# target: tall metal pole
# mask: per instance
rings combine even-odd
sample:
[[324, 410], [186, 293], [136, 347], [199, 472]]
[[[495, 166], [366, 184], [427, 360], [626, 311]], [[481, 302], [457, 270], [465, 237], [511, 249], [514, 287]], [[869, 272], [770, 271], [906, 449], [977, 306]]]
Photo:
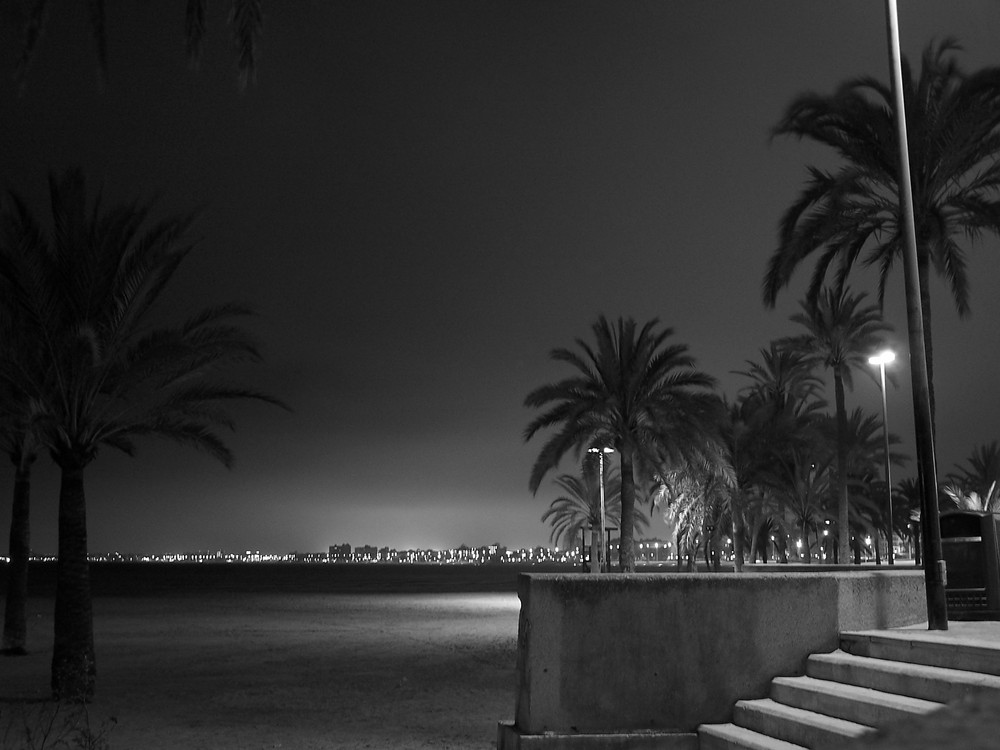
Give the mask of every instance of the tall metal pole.
[[889, 57], [895, 108], [900, 164], [898, 185], [901, 216], [905, 241], [904, 256], [904, 270], [916, 441], [921, 488], [926, 600], [929, 630], [947, 630], [946, 569], [942, 553], [938, 508], [936, 463], [929, 393], [929, 386], [921, 307], [916, 241], [903, 95], [897, 7], [896, 0], [886, 0], [886, 11]]
[[604, 472], [604, 448], [599, 451], [599, 470], [600, 492], [600, 509], [601, 531], [601, 568], [602, 572], [607, 572], [608, 568], [608, 560], [606, 536], [605, 497], [605, 489], [603, 476]]
[[613, 449], [606, 447], [590, 447], [587, 452], [599, 454], [600, 508], [601, 543], [600, 548], [601, 563], [600, 570], [606, 573], [608, 559], [606, 537], [605, 498], [605, 489], [603, 475], [604, 459], [604, 455], [613, 451]]
[[887, 414], [887, 404], [885, 370], [886, 363], [884, 358], [879, 361], [880, 372], [884, 438], [886, 491], [888, 514], [888, 530], [887, 539], [888, 543], [887, 558], [888, 565], [894, 565], [893, 532], [893, 521], [892, 488], [890, 468], [890, 447]]

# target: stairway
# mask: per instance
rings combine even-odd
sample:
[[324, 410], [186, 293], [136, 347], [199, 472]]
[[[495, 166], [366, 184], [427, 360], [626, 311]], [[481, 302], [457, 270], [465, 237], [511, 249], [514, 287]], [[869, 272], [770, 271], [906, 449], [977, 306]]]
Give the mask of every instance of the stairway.
[[698, 730], [701, 750], [797, 750], [842, 746], [898, 721], [929, 714], [945, 704], [982, 690], [1000, 691], [1000, 643], [955, 639], [921, 630], [896, 630], [841, 633], [840, 648], [832, 653], [811, 655], [807, 660], [805, 676], [774, 678], [768, 698], [737, 701], [730, 724], [701, 725]]

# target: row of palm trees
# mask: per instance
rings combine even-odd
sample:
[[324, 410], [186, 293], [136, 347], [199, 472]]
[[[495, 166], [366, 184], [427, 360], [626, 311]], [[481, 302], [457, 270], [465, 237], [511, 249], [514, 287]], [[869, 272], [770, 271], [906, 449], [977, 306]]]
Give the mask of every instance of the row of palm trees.
[[[557, 349], [552, 356], [575, 366], [576, 375], [533, 391], [526, 400], [528, 406], [547, 408], [527, 428], [526, 439], [545, 427], [557, 427], [541, 450], [532, 475], [532, 491], [568, 452], [578, 455], [593, 446], [611, 446], [620, 454], [619, 471], [609, 473], [608, 490], [612, 525], [620, 525], [620, 565], [623, 570], [634, 570], [633, 538], [636, 499], [661, 508], [676, 524], [687, 546], [716, 545], [723, 535], [753, 541], [767, 524], [786, 526], [792, 517], [807, 540], [821, 514], [830, 511], [828, 499], [835, 496], [834, 516], [846, 515], [858, 468], [877, 471], [883, 458], [878, 420], [857, 410], [847, 415], [843, 391], [853, 383], [851, 375], [887, 328], [873, 306], [863, 306], [863, 295], [824, 295], [822, 304], [794, 317], [808, 332], [773, 343], [741, 372], [749, 382], [732, 405], [715, 392], [715, 380], [697, 369], [685, 346], [667, 343], [673, 331], [620, 318], [614, 325], [602, 316], [593, 327], [597, 345], [578, 340], [579, 353]], [[560, 497], [542, 518], [554, 522], [553, 539], [578, 539], [580, 529], [593, 523], [593, 483], [586, 471], [581, 479], [564, 474], [557, 483], [581, 488], [571, 521], [568, 503]], [[826, 415], [819, 367], [833, 369], [842, 418]], [[632, 496], [626, 497], [627, 473], [631, 474]], [[630, 524], [626, 508], [634, 506]], [[850, 528], [843, 520], [836, 528]]]
[[260, 360], [257, 345], [238, 323], [251, 312], [243, 305], [225, 304], [203, 309], [176, 324], [160, 324], [171, 317], [158, 301], [184, 259], [195, 247], [189, 235], [192, 215], [155, 219], [152, 204], [139, 202], [107, 207], [88, 198], [82, 172], [73, 170], [49, 177], [50, 217], [47, 227], [15, 192], [5, 196], [0, 223], [0, 445], [16, 467], [4, 633], [4, 653], [24, 653], [26, 631], [24, 610], [29, 546], [30, 473], [37, 456], [47, 453], [61, 473], [58, 507], [58, 556], [51, 683], [54, 698], [86, 699], [94, 694], [96, 672], [87, 543], [85, 471], [105, 446], [133, 455], [137, 437], [160, 436], [200, 448], [229, 467], [234, 457], [218, 432], [234, 426], [227, 404], [246, 399], [284, 406], [279, 399], [230, 381], [226, 373], [232, 366]]
[[[549, 407], [528, 429], [559, 425], [562, 429], [544, 445], [535, 469], [538, 473], [562, 446], [581, 460], [581, 474], [562, 474], [554, 481], [561, 492], [541, 517], [552, 526], [550, 540], [563, 547], [575, 546], [588, 530], [600, 528], [600, 478], [589, 446], [643, 444], [642, 461], [633, 461], [635, 496], [633, 535], [649, 526], [644, 507], [663, 514], [676, 530], [678, 566], [686, 553], [690, 568], [696, 553], [704, 553], [706, 564], [719, 569], [724, 544], [732, 539], [737, 570], [746, 558], [766, 560], [768, 546], [787, 562], [791, 538], [800, 561], [860, 562], [865, 538], [874, 538], [875, 561], [882, 562], [879, 540], [910, 536], [919, 553], [920, 496], [917, 482], [907, 478], [892, 488], [891, 517], [886, 502], [884, 433], [881, 416], [856, 407], [839, 419], [823, 397], [822, 367], [839, 367], [848, 390], [857, 370], [867, 371], [862, 355], [886, 327], [863, 302], [863, 295], [839, 297], [838, 314], [793, 315], [810, 333], [774, 341], [738, 373], [747, 379], [734, 403], [716, 394], [714, 408], [692, 398], [688, 383], [705, 381], [704, 373], [692, 378], [693, 361], [684, 360], [659, 372], [659, 388], [613, 390], [612, 384], [645, 382], [642, 373], [623, 375], [616, 351], [641, 347], [619, 346], [620, 336], [657, 330], [620, 319], [614, 326], [602, 317], [594, 328], [604, 334], [595, 348], [578, 342], [589, 354], [578, 358], [580, 374], [531, 393], [531, 403]], [[1000, 446], [996, 442], [975, 448], [967, 463], [944, 477], [940, 501], [947, 507], [1000, 512]], [[623, 570], [635, 570], [626, 550], [635, 547], [623, 519], [621, 467], [615, 465], [605, 473], [605, 524], [622, 527], [619, 562]], [[670, 409], [683, 429], [683, 447], [656, 431], [636, 430], [619, 438], [613, 431]], [[890, 449], [890, 463], [904, 467], [908, 457]], [[597, 534], [591, 534], [591, 561], [597, 560]], [[625, 418], [620, 404], [628, 404], [637, 419]], [[843, 494], [847, 497], [848, 521], [841, 520]], [[592, 439], [591, 424], [600, 425], [600, 438]], [[900, 444], [898, 436], [889, 434], [890, 447]]]
[[[821, 498], [836, 497], [837, 557], [846, 560], [851, 550], [851, 506], [864, 507], [864, 476], [874, 479], [876, 447], [865, 460], [853, 455], [876, 422], [873, 417], [846, 410], [845, 396], [854, 372], [888, 328], [879, 315], [890, 273], [903, 255], [904, 231], [899, 208], [899, 154], [892, 88], [870, 76], [845, 81], [832, 95], [808, 93], [794, 99], [772, 134], [809, 140], [834, 151], [841, 165], [833, 170], [810, 166], [805, 186], [780, 221], [778, 243], [768, 263], [761, 292], [769, 308], [807, 260], [815, 260], [803, 310], [793, 319], [807, 330], [798, 337], [775, 343], [743, 372], [752, 382], [732, 406], [713, 394], [714, 380], [696, 369], [684, 346], [666, 345], [671, 330], [656, 331], [655, 320], [640, 328], [629, 318], [613, 326], [602, 316], [594, 326], [596, 346], [578, 340], [579, 352], [558, 348], [552, 356], [576, 369], [575, 376], [531, 392], [525, 402], [528, 407], [548, 409], [528, 425], [525, 438], [554, 427], [533, 468], [529, 484], [533, 493], [565, 454], [601, 444], [616, 448], [621, 460], [621, 568], [634, 569], [632, 538], [637, 475], [657, 497], [697, 498], [715, 514], [730, 513], [740, 565], [744, 532], [754, 546], [764, 519], [796, 517], [809, 555], [808, 536], [827, 509]], [[1000, 67], [990, 67], [969, 75], [957, 64], [957, 42], [947, 39], [926, 47], [918, 79], [905, 59], [901, 70], [916, 230], [917, 266], [932, 411], [934, 403], [929, 279], [932, 269], [946, 279], [961, 317], [970, 311], [966, 249], [987, 234], [1000, 235]], [[849, 278], [858, 265], [878, 268], [877, 307], [849, 291]], [[820, 366], [830, 371], [834, 382], [834, 416], [826, 415], [816, 371]]]

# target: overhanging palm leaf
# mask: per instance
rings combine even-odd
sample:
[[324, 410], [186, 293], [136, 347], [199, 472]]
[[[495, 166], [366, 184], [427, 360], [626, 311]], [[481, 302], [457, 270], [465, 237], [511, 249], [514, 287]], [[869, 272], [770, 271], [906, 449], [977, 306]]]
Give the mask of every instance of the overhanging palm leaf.
[[[237, 68], [240, 88], [245, 89], [248, 83], [254, 81], [258, 54], [258, 48], [263, 29], [262, 0], [232, 0], [228, 21], [232, 29], [231, 39], [237, 59]], [[15, 73], [15, 78], [23, 88], [31, 64], [35, 57], [48, 20], [52, 0], [35, 0], [28, 11], [20, 20], [23, 41]], [[206, 29], [207, 0], [186, 0], [183, 24], [185, 47], [191, 67], [197, 68], [201, 60]], [[107, 21], [104, 0], [88, 0], [88, 13], [89, 31], [95, 44], [98, 72], [102, 83], [108, 74], [108, 60]], [[14, 3], [12, 11], [19, 11], [21, 3]]]
[[957, 465], [955, 471], [948, 474], [945, 480], [967, 491], [974, 491], [983, 496], [990, 494], [989, 488], [995, 485], [1000, 485], [1000, 444], [994, 441], [989, 444], [977, 445], [966, 460], [966, 465]]

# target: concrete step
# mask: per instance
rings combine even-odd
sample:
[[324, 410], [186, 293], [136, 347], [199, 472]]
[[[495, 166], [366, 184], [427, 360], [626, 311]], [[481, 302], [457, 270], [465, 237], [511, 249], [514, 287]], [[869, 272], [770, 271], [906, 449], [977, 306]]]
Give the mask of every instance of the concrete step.
[[806, 676], [943, 703], [949, 703], [980, 692], [991, 691], [1000, 693], [1000, 677], [981, 673], [854, 655], [838, 650], [828, 654], [814, 654], [807, 659]]
[[734, 711], [733, 723], [756, 732], [809, 748], [824, 745], [834, 745], [871, 734], [876, 731], [873, 727], [782, 704], [770, 699], [737, 701]]
[[770, 698], [779, 703], [872, 727], [883, 727], [895, 722], [929, 714], [941, 708], [945, 704], [806, 676], [798, 677], [779, 677], [772, 680]]
[[803, 746], [782, 740], [730, 723], [727, 724], [701, 725], [698, 729], [700, 745], [700, 750], [807, 750]]
[[856, 655], [994, 675], [1000, 676], [1000, 644], [989, 641], [956, 640], [930, 631], [900, 629], [896, 631], [866, 631], [842, 633], [840, 637], [841, 650]]

